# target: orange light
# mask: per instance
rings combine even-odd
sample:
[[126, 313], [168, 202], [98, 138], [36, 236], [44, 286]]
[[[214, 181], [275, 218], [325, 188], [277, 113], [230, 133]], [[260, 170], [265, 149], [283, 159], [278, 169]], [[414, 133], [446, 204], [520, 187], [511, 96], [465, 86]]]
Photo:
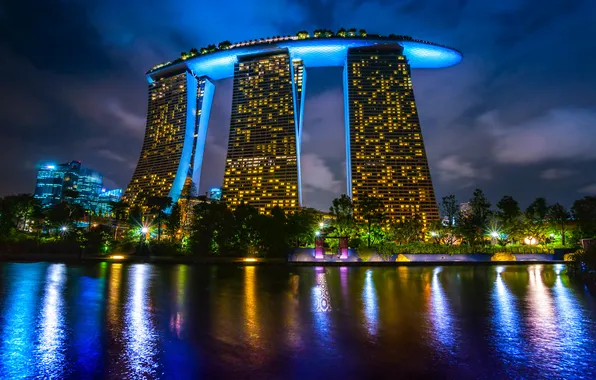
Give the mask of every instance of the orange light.
[[120, 260], [125, 258], [125, 256], [121, 255], [113, 255], [109, 258], [116, 260]]
[[255, 258], [244, 258], [244, 261], [247, 262], [255, 262], [258, 260]]

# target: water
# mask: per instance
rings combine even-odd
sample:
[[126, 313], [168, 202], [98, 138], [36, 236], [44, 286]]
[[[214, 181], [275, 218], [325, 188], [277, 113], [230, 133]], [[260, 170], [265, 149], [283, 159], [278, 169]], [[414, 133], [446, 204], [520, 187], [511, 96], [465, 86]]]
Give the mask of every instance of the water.
[[581, 287], [569, 282], [563, 265], [427, 267], [339, 267], [327, 268], [271, 266], [262, 267], [161, 265], [108, 263], [81, 265], [37, 263], [0, 263], [0, 378], [187, 378], [330, 379], [415, 377], [420, 378], [596, 378], [596, 300]]

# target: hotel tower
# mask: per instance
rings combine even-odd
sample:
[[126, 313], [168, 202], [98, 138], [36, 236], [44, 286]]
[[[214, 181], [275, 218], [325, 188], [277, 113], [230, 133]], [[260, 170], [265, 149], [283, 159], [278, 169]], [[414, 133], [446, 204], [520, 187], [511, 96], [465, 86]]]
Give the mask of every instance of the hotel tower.
[[426, 226], [429, 220], [437, 220], [439, 216], [426, 155], [411, 81], [410, 68], [402, 47], [396, 44], [348, 49], [344, 72], [344, 87], [346, 99], [346, 133], [347, 189], [355, 205], [355, 216], [362, 219], [362, 211], [358, 205], [363, 196], [376, 197], [380, 199], [384, 207], [384, 213], [387, 218], [402, 220], [418, 217]]
[[224, 200], [232, 209], [243, 203], [253, 205], [262, 213], [269, 213], [273, 207], [278, 206], [287, 211], [293, 211], [299, 208], [301, 204], [300, 192], [299, 147], [301, 118], [300, 105], [303, 84], [305, 80], [303, 66], [300, 61], [292, 61], [286, 49], [269, 53], [239, 57], [234, 69], [233, 95], [230, 131], [222, 192]]

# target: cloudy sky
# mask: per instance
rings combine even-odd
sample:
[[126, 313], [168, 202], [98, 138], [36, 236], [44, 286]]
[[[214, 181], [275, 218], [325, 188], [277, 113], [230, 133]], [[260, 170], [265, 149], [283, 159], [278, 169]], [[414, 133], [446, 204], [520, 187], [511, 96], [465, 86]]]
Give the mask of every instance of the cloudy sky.
[[[403, 34], [452, 46], [464, 52], [464, 61], [457, 66], [438, 70], [413, 70], [413, 82], [437, 198], [453, 193], [463, 202], [477, 186], [483, 189], [494, 203], [504, 194], [512, 195], [525, 205], [538, 195], [570, 205], [573, 200], [596, 192], [596, 22], [596, 0], [502, 0], [498, 1], [470, 0], [387, 0], [367, 1], [345, 0], [241, 0], [198, 1], [116, 0], [46, 0], [37, 2], [11, 1], [0, 4], [0, 69], [3, 74], [0, 111], [0, 194], [34, 191], [36, 164], [45, 161], [65, 162], [75, 158], [103, 173], [107, 187], [125, 187], [130, 179], [141, 148], [145, 124], [147, 85], [143, 73], [155, 64], [174, 59], [180, 52], [225, 40], [240, 41], [276, 35], [289, 35], [303, 29], [353, 27], [381, 34]], [[327, 210], [330, 201], [345, 191], [345, 156], [340, 69], [308, 69], [307, 96], [302, 162], [305, 205]], [[218, 81], [209, 132], [201, 190], [221, 185], [231, 110], [231, 80]]]

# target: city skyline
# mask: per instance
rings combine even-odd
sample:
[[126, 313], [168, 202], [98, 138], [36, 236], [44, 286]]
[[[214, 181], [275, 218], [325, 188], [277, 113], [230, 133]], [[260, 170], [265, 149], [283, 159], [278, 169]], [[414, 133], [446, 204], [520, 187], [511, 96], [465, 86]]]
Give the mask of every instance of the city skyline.
[[[5, 88], [14, 95], [2, 104], [2, 164], [9, 180], [1, 185], [0, 193], [30, 192], [35, 180], [35, 163], [46, 159], [61, 162], [74, 157], [103, 172], [110, 187], [124, 187], [132, 175], [142, 143], [146, 109], [146, 84], [139, 73], [194, 46], [198, 47], [222, 40], [236, 41], [320, 28], [361, 27], [376, 34], [401, 33], [458, 47], [467, 56], [462, 64], [452, 69], [436, 71], [412, 70], [412, 76], [437, 199], [452, 192], [462, 201], [467, 200], [475, 187], [483, 188], [493, 202], [499, 194], [509, 193], [526, 205], [537, 195], [568, 204], [575, 198], [596, 193], [596, 181], [590, 169], [595, 159], [592, 149], [596, 136], [591, 126], [596, 118], [593, 106], [595, 75], [589, 64], [591, 52], [584, 49], [595, 29], [586, 16], [594, 13], [594, 3], [580, 1], [570, 5], [558, 0], [538, 9], [530, 2], [520, 1], [502, 5], [471, 2], [452, 7], [433, 1], [414, 7], [398, 4], [346, 2], [286, 2], [291, 11], [277, 7], [248, 9], [221, 16], [211, 4], [202, 11], [217, 15], [197, 25], [184, 15], [190, 7], [184, 2], [169, 4], [161, 22], [148, 28], [147, 15], [161, 11], [149, 5], [131, 19], [111, 16], [118, 3], [109, 1], [81, 7], [47, 3], [47, 17], [39, 20], [15, 3], [0, 12], [5, 19], [2, 69], [15, 74], [6, 79]], [[335, 136], [344, 128], [341, 95], [341, 71], [334, 69], [307, 69], [309, 78], [306, 91], [303, 150], [304, 204], [326, 209], [329, 200], [346, 191], [344, 173], [345, 147], [335, 147]], [[222, 80], [216, 93], [209, 138], [213, 142], [205, 157], [205, 165], [214, 172], [223, 172], [231, 101], [232, 80]], [[80, 40], [57, 47], [50, 41], [64, 39], [59, 36], [81, 36]], [[207, 173], [204, 191], [223, 182], [212, 173]], [[48, 28], [46, 19], [60, 28]], [[132, 2], [123, 7], [140, 8]], [[26, 24], [30, 31], [21, 33]]]

